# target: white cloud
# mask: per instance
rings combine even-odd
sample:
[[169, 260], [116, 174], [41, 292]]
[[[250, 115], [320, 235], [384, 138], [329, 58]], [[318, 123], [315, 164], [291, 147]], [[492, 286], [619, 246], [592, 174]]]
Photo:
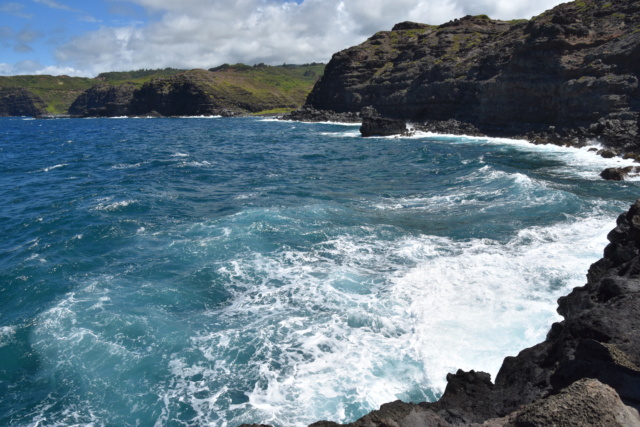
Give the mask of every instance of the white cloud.
[[19, 75], [66, 75], [76, 77], [85, 77], [88, 75], [86, 71], [76, 69], [72, 67], [62, 66], [44, 66], [37, 61], [29, 60], [25, 60], [14, 64], [4, 63], [0, 63], [0, 75], [6, 76]]
[[64, 10], [69, 11], [75, 12], [78, 11], [64, 4], [57, 2], [53, 0], [32, 0], [36, 3], [41, 4], [54, 9]]
[[[153, 13], [158, 19], [147, 24], [116, 27], [103, 26], [98, 30], [74, 39], [57, 51], [58, 60], [75, 68], [91, 70], [95, 74], [103, 71], [161, 67], [194, 68], [206, 68], [226, 63], [244, 62], [250, 64], [262, 62], [271, 64], [328, 61], [333, 53], [361, 42], [377, 31], [390, 29], [395, 23], [407, 20], [437, 24], [469, 14], [484, 13], [499, 19], [528, 18], [562, 2], [558, 0], [515, 1], [507, 0], [305, 0], [301, 3], [272, 0], [238, 0], [234, 2], [223, 0], [129, 0]], [[43, 3], [54, 4], [53, 0], [34, 0]]]

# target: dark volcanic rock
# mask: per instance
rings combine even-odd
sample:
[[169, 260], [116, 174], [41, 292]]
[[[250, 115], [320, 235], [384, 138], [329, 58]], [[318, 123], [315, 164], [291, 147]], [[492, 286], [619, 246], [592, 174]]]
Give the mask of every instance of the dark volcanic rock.
[[362, 119], [362, 124], [360, 128], [361, 135], [364, 137], [379, 136], [384, 136], [403, 135], [408, 133], [406, 123], [402, 120], [385, 118], [380, 116], [373, 106], [367, 106], [360, 111], [360, 116]]
[[329, 110], [317, 110], [314, 108], [309, 106], [305, 106], [302, 108], [292, 112], [281, 117], [282, 120], [287, 120], [309, 122], [328, 122], [351, 123], [360, 123], [362, 120], [359, 114], [351, 112], [347, 113], [339, 113]]
[[602, 171], [600, 175], [603, 179], [608, 180], [621, 181], [628, 177], [632, 173], [636, 174], [640, 173], [640, 167], [626, 166], [628, 167], [614, 167], [608, 168]]
[[428, 132], [444, 134], [478, 136], [485, 136], [485, 134], [471, 124], [458, 121], [454, 119], [450, 119], [445, 121], [439, 121], [433, 120], [414, 125], [414, 130]]
[[0, 88], [0, 116], [39, 116], [46, 113], [46, 104], [43, 99], [24, 88]]
[[[129, 107], [132, 115], [144, 115], [153, 111], [163, 116], [189, 116], [217, 114], [220, 108], [212, 98], [208, 96], [203, 86], [199, 82], [203, 76], [192, 74], [183, 73], [175, 76], [155, 79], [144, 84], [140, 89], [136, 91]], [[208, 72], [201, 70], [203, 75]]]
[[[549, 142], [577, 145], [596, 139], [623, 152], [640, 152], [640, 88], [638, 83], [640, 78], [640, 2], [633, 0], [585, 0], [563, 4], [531, 20], [505, 22], [492, 20], [484, 16], [468, 16], [436, 27], [411, 23], [398, 24], [392, 31], [379, 32], [362, 44], [336, 53], [307, 99], [308, 105], [321, 110], [332, 110], [340, 113], [360, 111], [363, 106], [372, 105], [385, 117], [406, 119], [415, 122], [456, 120], [473, 126], [487, 135], [516, 136], [534, 132]], [[553, 132], [547, 132], [550, 126], [556, 127]]]
[[505, 426], [523, 427], [536, 426], [561, 426], [572, 427], [595, 426], [632, 426], [640, 424], [640, 419], [636, 411], [623, 404], [615, 390], [594, 379], [582, 379], [574, 383], [556, 395], [551, 396], [527, 406], [512, 420], [506, 420]]
[[116, 86], [105, 84], [99, 84], [82, 93], [73, 103], [69, 109], [69, 113], [73, 115], [85, 117], [110, 117], [125, 116], [130, 114], [129, 105], [134, 96], [135, 86], [131, 84], [125, 84]]
[[364, 117], [362, 120], [362, 124], [360, 128], [361, 135], [364, 137], [379, 136], [383, 136], [402, 135], [407, 134], [407, 128], [406, 124], [403, 120], [378, 117]]

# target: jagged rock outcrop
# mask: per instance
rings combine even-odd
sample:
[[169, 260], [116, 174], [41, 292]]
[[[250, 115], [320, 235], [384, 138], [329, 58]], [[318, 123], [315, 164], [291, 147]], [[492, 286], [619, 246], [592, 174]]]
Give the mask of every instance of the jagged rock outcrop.
[[0, 88], [0, 116], [39, 116], [46, 113], [46, 104], [43, 99], [26, 89], [22, 88]]
[[310, 106], [306, 105], [300, 109], [284, 115], [280, 119], [285, 120], [312, 122], [329, 122], [352, 123], [360, 123], [362, 119], [360, 116], [359, 112], [336, 113], [335, 111], [327, 110], [317, 110]]
[[208, 72], [204, 70], [198, 70], [195, 72], [183, 73], [175, 76], [156, 79], [146, 83], [135, 93], [129, 108], [132, 115], [143, 115], [154, 111], [164, 116], [177, 116], [182, 115], [186, 116], [207, 115], [217, 114], [222, 109], [211, 96], [207, 93], [203, 84], [208, 80]]
[[364, 108], [360, 113], [362, 120], [362, 124], [360, 130], [362, 137], [383, 136], [404, 135], [408, 133], [406, 122], [404, 120], [381, 117], [373, 107], [369, 106]]
[[445, 121], [432, 120], [417, 124], [414, 124], [413, 129], [418, 131], [438, 133], [441, 134], [462, 135], [475, 136], [486, 136], [484, 133], [474, 126], [468, 123], [461, 122], [454, 119], [450, 119]]
[[[587, 275], [587, 284], [559, 299], [558, 313], [564, 317], [563, 321], [552, 325], [545, 341], [522, 351], [516, 357], [506, 357], [493, 383], [487, 373], [460, 370], [447, 376], [447, 388], [438, 402], [416, 404], [400, 402], [392, 402], [348, 425], [354, 427], [375, 427], [392, 426], [405, 427], [462, 425], [475, 426], [575, 426], [592, 425], [615, 426], [640, 426], [640, 288], [640, 199], [617, 218], [617, 226], [606, 236], [610, 242], [605, 249], [603, 258], [591, 265]], [[313, 427], [337, 427], [335, 422], [319, 421]]]
[[83, 92], [73, 103], [68, 110], [71, 115], [86, 117], [110, 117], [125, 116], [130, 114], [129, 108], [136, 87], [132, 84], [115, 85], [99, 84]]
[[319, 110], [330, 110], [340, 113], [360, 111], [365, 106], [372, 105], [385, 117], [406, 119], [417, 122], [454, 120], [469, 124], [487, 135], [522, 136], [533, 131], [540, 141], [579, 144], [594, 138], [623, 152], [640, 152], [640, 91], [639, 86], [640, 58], [640, 2], [636, 0], [584, 0], [563, 4], [530, 20], [499, 21], [483, 16], [469, 16], [438, 26], [404, 23], [396, 25], [392, 31], [379, 32], [362, 44], [335, 54], [307, 100], [307, 105]]
[[640, 172], [640, 167], [635, 166], [628, 166], [626, 167], [612, 167], [604, 169], [600, 174], [601, 177], [606, 180], [621, 181], [625, 179], [632, 174], [636, 177]]

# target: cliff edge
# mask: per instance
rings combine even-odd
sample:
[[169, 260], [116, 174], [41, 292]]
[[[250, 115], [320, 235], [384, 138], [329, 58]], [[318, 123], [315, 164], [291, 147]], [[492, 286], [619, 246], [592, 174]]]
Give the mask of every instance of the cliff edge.
[[36, 116], [44, 114], [46, 111], [46, 105], [43, 99], [37, 95], [23, 88], [0, 88], [0, 117], [5, 116]]

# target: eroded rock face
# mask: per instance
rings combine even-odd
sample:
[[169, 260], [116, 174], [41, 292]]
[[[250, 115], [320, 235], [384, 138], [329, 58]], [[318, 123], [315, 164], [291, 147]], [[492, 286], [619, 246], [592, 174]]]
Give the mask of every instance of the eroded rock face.
[[351, 123], [360, 123], [362, 120], [359, 113], [355, 112], [343, 113], [336, 113], [335, 111], [327, 110], [318, 110], [310, 106], [305, 106], [302, 108], [292, 112], [281, 117], [282, 120], [286, 120], [310, 122], [328, 122]]
[[39, 116], [46, 113], [46, 103], [42, 98], [23, 88], [0, 88], [0, 116]]
[[640, 2], [633, 0], [608, 1], [602, 0], [585, 0], [561, 5], [531, 20], [507, 22], [492, 20], [485, 16], [465, 17], [436, 27], [409, 23], [398, 24], [392, 31], [379, 32], [362, 44], [336, 53], [307, 99], [308, 105], [320, 110], [332, 110], [340, 113], [360, 111], [365, 106], [372, 105], [385, 117], [407, 119], [415, 122], [455, 120], [470, 125], [488, 135], [522, 136], [534, 131], [540, 140], [577, 144], [596, 138], [606, 145], [628, 152], [640, 151], [639, 127], [640, 97], [639, 81], [640, 65]]
[[99, 84], [82, 93], [73, 103], [68, 110], [71, 115], [86, 117], [110, 117], [125, 116], [130, 114], [129, 105], [133, 98], [135, 86], [131, 84], [127, 84], [115, 86], [106, 84]]
[[404, 120], [381, 117], [375, 109], [374, 107], [369, 106], [362, 109], [360, 113], [362, 120], [362, 124], [359, 130], [363, 137], [382, 136], [404, 135], [408, 133], [406, 122]]
[[[212, 98], [208, 96], [203, 86], [198, 81], [200, 76], [184, 73], [172, 77], [156, 79], [146, 83], [135, 93], [130, 105], [131, 115], [144, 115], [153, 111], [163, 116], [177, 116], [182, 115], [186, 116], [207, 115], [213, 114], [218, 110], [218, 106]], [[203, 70], [202, 75], [206, 74]]]
[[582, 379], [563, 389], [560, 393], [533, 403], [527, 406], [515, 416], [513, 420], [509, 420], [503, 425], [518, 427], [541, 426], [561, 426], [572, 427], [595, 426], [640, 426], [640, 418], [636, 410], [623, 404], [615, 390], [595, 379]]

